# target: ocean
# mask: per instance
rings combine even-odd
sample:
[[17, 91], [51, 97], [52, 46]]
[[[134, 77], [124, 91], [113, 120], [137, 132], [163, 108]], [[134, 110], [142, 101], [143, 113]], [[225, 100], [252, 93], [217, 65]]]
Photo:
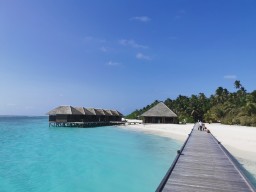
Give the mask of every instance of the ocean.
[[91, 192], [97, 192], [101, 191], [108, 192], [120, 191], [125, 192], [149, 192], [155, 190], [175, 158], [177, 149], [179, 149], [183, 143], [172, 139], [122, 129], [115, 127], [75, 128], [48, 127], [48, 117], [36, 117], [2, 116], [0, 119], [0, 192], [7, 192]]

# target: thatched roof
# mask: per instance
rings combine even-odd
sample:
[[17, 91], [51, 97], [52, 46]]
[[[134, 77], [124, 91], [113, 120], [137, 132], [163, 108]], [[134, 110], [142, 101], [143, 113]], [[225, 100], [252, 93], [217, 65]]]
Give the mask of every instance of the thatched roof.
[[73, 107], [82, 114], [84, 114], [84, 110], [83, 107]]
[[115, 110], [119, 116], [123, 116], [123, 114], [116, 110]]
[[119, 111], [115, 110], [111, 110], [111, 113], [115, 116], [123, 116]]
[[111, 116], [115, 116], [114, 115], [111, 110], [106, 110], [108, 114], [110, 114]]
[[159, 103], [147, 111], [142, 114], [141, 116], [146, 117], [144, 116], [151, 117], [177, 117], [177, 115], [162, 102], [159, 102]]
[[49, 115], [90, 115], [107, 116], [124, 116], [121, 113], [116, 110], [99, 109], [91, 108], [78, 107], [66, 106], [60, 106], [52, 110], [47, 113]]
[[85, 115], [95, 115], [95, 114], [88, 110], [90, 109], [86, 108], [83, 108], [85, 113]]
[[96, 115], [95, 109], [93, 108], [86, 108], [91, 114]]
[[52, 110], [47, 113], [49, 115], [54, 115], [58, 114], [63, 115], [72, 115], [70, 114], [76, 115], [80, 115], [84, 114], [82, 113], [78, 110], [75, 108], [71, 106], [60, 106]]
[[94, 114], [87, 109], [83, 107], [73, 107], [84, 115], [96, 115]]
[[103, 109], [104, 112], [106, 116], [113, 116], [113, 115], [110, 110], [105, 110]]
[[101, 109], [95, 109], [96, 115], [99, 115], [104, 116], [105, 114], [103, 110]]

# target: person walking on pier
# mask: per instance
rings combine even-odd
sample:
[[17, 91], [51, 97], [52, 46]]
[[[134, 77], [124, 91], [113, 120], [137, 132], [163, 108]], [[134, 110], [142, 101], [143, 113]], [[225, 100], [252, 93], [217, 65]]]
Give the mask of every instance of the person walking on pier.
[[204, 123], [202, 125], [202, 131], [205, 131], [206, 129], [206, 127]]
[[203, 122], [199, 121], [199, 125], [198, 130], [202, 131], [202, 123]]

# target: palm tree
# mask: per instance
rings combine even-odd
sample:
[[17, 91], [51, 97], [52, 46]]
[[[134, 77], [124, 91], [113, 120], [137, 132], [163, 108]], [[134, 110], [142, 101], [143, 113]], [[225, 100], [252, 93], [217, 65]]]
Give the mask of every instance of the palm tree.
[[234, 83], [236, 89], [240, 89], [241, 88], [241, 84], [239, 80], [236, 80]]
[[224, 89], [222, 87], [218, 87], [215, 92], [217, 96], [221, 96], [223, 92]]
[[226, 100], [229, 93], [227, 89], [223, 89], [222, 87], [218, 87], [215, 92], [215, 95], [217, 96], [215, 96], [217, 103], [224, 103]]

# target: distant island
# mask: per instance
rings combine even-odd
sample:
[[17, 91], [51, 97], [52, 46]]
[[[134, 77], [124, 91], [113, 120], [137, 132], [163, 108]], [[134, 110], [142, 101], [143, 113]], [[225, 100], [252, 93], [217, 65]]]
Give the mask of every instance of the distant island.
[[[178, 115], [178, 119], [180, 123], [193, 123], [199, 120], [206, 122], [213, 123], [220, 122], [224, 124], [234, 125], [233, 124], [248, 126], [256, 126], [256, 89], [250, 93], [244, 88], [238, 79], [234, 83], [236, 90], [235, 92], [229, 92], [226, 88], [220, 87], [217, 88], [214, 94], [207, 98], [204, 93], [200, 93], [197, 95], [186, 96], [180, 95], [174, 100], [168, 98], [163, 102]], [[140, 115], [160, 102], [156, 99], [154, 102], [141, 109], [138, 109], [125, 117], [128, 119], [135, 119], [140, 117]]]

